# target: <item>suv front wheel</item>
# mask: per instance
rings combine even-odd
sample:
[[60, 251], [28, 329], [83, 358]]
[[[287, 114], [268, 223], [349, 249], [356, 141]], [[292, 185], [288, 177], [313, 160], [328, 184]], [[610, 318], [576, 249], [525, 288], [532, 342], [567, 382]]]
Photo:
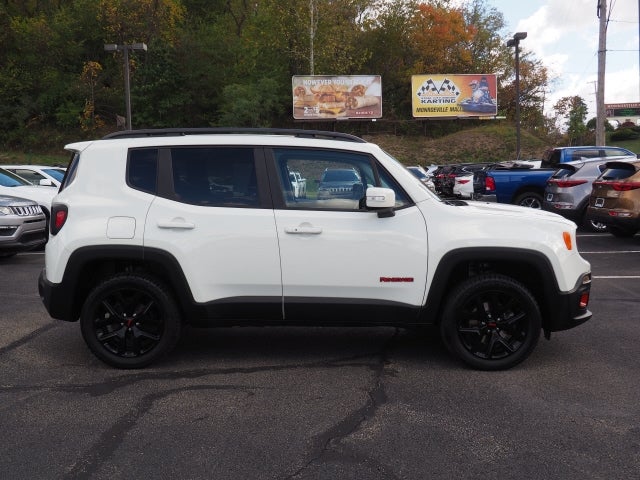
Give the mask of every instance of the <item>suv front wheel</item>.
[[527, 358], [538, 342], [541, 328], [541, 314], [536, 300], [524, 285], [509, 277], [502, 275], [487, 274], [469, 278], [458, 286], [447, 299], [444, 309], [440, 327], [442, 338], [448, 349], [471, 367], [483, 370], [495, 370], [508, 369]]
[[104, 362], [117, 368], [130, 369], [145, 367], [165, 355], [174, 348], [180, 335], [181, 323], [178, 309], [171, 295], [163, 284], [152, 277], [140, 274], [120, 273], [105, 280], [94, 288], [87, 298], [82, 308], [80, 321], [83, 338], [93, 353]]

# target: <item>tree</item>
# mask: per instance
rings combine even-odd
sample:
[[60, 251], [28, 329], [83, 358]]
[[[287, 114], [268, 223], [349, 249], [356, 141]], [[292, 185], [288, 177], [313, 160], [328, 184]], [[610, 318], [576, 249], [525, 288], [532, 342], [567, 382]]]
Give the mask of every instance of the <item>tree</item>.
[[582, 143], [587, 130], [585, 123], [588, 109], [584, 100], [579, 96], [562, 97], [553, 107], [559, 119], [564, 119], [564, 124], [567, 128], [566, 130], [569, 142], [569, 145], [578, 145]]

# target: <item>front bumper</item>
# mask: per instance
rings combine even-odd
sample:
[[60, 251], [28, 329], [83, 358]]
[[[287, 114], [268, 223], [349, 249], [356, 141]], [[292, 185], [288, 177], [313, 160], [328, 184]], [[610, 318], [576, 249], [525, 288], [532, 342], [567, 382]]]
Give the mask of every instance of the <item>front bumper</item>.
[[543, 322], [544, 333], [566, 330], [576, 327], [587, 321], [592, 317], [592, 313], [588, 308], [589, 299], [591, 284], [591, 274], [587, 273], [580, 278], [575, 288], [571, 292], [559, 294], [552, 303], [548, 314]]

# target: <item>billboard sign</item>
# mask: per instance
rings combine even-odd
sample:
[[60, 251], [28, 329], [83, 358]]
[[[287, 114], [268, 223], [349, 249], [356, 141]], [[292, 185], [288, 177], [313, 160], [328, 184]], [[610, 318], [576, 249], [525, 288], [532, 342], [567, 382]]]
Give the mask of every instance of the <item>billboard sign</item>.
[[619, 103], [617, 104], [605, 104], [606, 116], [609, 117], [629, 117], [640, 116], [640, 103]]
[[455, 74], [447, 75], [436, 74], [432, 75], [412, 75], [412, 104], [413, 118], [427, 118], [450, 117], [464, 118], [491, 117], [497, 115], [497, 80], [495, 74]]
[[295, 120], [336, 120], [359, 119], [376, 119], [382, 117], [382, 104], [381, 77], [377, 75], [358, 75], [354, 76], [292, 76], [293, 116]]

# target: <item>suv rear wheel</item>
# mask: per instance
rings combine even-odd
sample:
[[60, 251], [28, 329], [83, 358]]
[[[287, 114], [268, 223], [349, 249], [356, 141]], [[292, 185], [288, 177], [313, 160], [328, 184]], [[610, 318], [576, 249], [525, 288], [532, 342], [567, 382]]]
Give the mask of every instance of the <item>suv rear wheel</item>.
[[150, 364], [173, 349], [179, 338], [181, 327], [180, 316], [174, 300], [166, 288], [154, 278], [139, 274], [123, 273], [109, 278], [96, 286], [88, 296], [82, 308], [80, 321], [83, 338], [93, 353], [104, 362], [114, 367], [127, 369], [140, 368]]
[[616, 226], [610, 226], [609, 228], [609, 232], [615, 236], [617, 237], [624, 238], [632, 237], [637, 233], [637, 229], [631, 228], [627, 228]]
[[538, 342], [541, 328], [541, 315], [536, 301], [524, 285], [507, 276], [489, 274], [473, 277], [463, 282], [451, 293], [446, 302], [440, 326], [442, 338], [448, 349], [471, 367], [483, 370], [497, 370], [510, 368], [527, 358]]

